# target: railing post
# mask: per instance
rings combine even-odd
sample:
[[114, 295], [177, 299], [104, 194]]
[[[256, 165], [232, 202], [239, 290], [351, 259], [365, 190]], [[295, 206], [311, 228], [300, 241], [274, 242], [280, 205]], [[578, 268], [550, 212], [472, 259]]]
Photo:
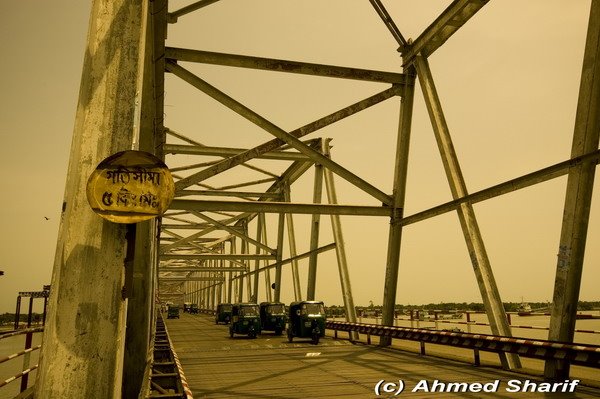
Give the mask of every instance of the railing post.
[[47, 309], [48, 297], [46, 296], [44, 297], [44, 301], [43, 314], [42, 325], [45, 326], [46, 321]]
[[21, 298], [20, 294], [17, 298], [16, 309], [15, 315], [14, 330], [18, 330], [20, 314]]
[[[28, 380], [29, 372], [21, 377], [21, 381], [20, 392], [26, 391], [28, 384]], [[22, 370], [24, 371], [28, 369], [30, 365], [30, 352], [24, 353], [23, 366]], [[33, 332], [27, 332], [25, 342], [25, 350], [30, 349], [32, 345], [32, 340]], [[33, 300], [33, 298], [30, 299]]]
[[29, 299], [28, 317], [27, 320], [27, 328], [31, 328], [32, 316], [33, 301], [34, 299], [32, 295]]
[[476, 366], [480, 366], [480, 354], [479, 349], [474, 349], [474, 365]]

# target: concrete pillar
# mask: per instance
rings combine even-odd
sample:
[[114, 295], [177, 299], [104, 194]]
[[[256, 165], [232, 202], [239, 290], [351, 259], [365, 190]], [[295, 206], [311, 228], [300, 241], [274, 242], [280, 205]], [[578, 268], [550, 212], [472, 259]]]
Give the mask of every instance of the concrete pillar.
[[98, 163], [110, 155], [133, 147], [133, 139], [140, 41], [142, 26], [143, 0], [94, 0], [92, 10], [66, 185], [53, 272], [48, 315], [44, 333], [39, 369], [35, 386], [35, 396], [41, 398], [117, 398], [121, 396], [126, 316], [126, 303], [123, 294], [126, 251], [126, 226], [109, 222], [92, 212], [86, 197], [86, 181]]

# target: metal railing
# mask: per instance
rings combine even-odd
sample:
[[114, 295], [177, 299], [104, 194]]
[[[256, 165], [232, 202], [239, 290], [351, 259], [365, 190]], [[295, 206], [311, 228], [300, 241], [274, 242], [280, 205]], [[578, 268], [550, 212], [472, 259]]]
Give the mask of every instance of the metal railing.
[[38, 327], [36, 328], [32, 328], [5, 333], [0, 336], [0, 340], [21, 335], [25, 335], [25, 342], [23, 350], [0, 358], [0, 364], [23, 357], [23, 362], [22, 371], [4, 380], [0, 380], [0, 389], [14, 381], [21, 379], [20, 392], [24, 392], [28, 387], [28, 377], [31, 372], [38, 368], [38, 364], [30, 365], [30, 359], [31, 353], [41, 348], [41, 345], [32, 346], [33, 338], [33, 334], [42, 332], [44, 327]]
[[369, 324], [328, 321], [325, 328], [333, 330], [336, 339], [339, 331], [350, 332], [358, 332], [367, 336], [367, 343], [371, 344], [371, 336], [384, 336], [404, 340], [417, 341], [421, 343], [421, 354], [425, 355], [425, 343], [439, 344], [474, 350], [474, 365], [480, 365], [479, 351], [483, 351], [499, 353], [513, 353], [521, 356], [546, 360], [551, 359], [566, 360], [573, 364], [594, 368], [600, 368], [600, 346], [571, 344], [553, 341], [503, 337], [494, 335], [465, 333], [398, 327], [394, 327]]
[[138, 399], [167, 398], [172, 398], [193, 399], [192, 393], [188, 385], [180, 363], [171, 341], [169, 337], [167, 329], [161, 315], [159, 314], [156, 321], [156, 328], [154, 332], [153, 343], [146, 368], [144, 380], [140, 394]]

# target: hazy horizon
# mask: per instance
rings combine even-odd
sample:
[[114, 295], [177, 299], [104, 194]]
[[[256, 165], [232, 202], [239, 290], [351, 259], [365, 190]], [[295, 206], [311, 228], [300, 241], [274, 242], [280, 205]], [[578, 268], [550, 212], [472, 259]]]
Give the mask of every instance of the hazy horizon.
[[[428, 59], [470, 193], [568, 159], [570, 155], [590, 0], [491, 1]], [[0, 312], [14, 312], [18, 291], [37, 291], [50, 284], [85, 47], [91, 2], [61, 1], [49, 2], [0, 2], [0, 51], [9, 56], [0, 67], [1, 162], [0, 175], [5, 184], [0, 202], [0, 271]], [[168, 46], [397, 72], [402, 71], [396, 43], [368, 1], [292, 2], [267, 0], [255, 3], [216, 2], [169, 26]], [[565, 176], [474, 205], [503, 302], [546, 302], [552, 300], [566, 183]], [[385, 89], [386, 85], [193, 64], [189, 69], [288, 131]], [[403, 230], [397, 303], [477, 302], [481, 300], [456, 213], [451, 212], [408, 227]], [[333, 138], [332, 158], [387, 193], [391, 193], [399, 101], [397, 97], [308, 136]], [[251, 147], [273, 138], [168, 73], [165, 88], [165, 126], [210, 146]], [[355, 304], [382, 303], [389, 218], [342, 217]], [[416, 87], [405, 217], [452, 199], [420, 90]], [[595, 181], [580, 296], [580, 301], [599, 301], [597, 284], [600, 274], [600, 232], [600, 182]], [[451, 1], [403, 1], [383, 1], [405, 38], [416, 38]], [[331, 252], [319, 256], [317, 295], [328, 304], [342, 304], [335, 254]], [[376, 201], [335, 176], [340, 204], [377, 205]], [[312, 202], [312, 171], [298, 181], [292, 195], [296, 202]], [[310, 216], [295, 216], [299, 254], [307, 250]], [[328, 216], [323, 215], [320, 246], [332, 241]], [[282, 301], [294, 299], [288, 270], [284, 273]], [[188, 156], [168, 156], [165, 162], [171, 167], [193, 163]], [[301, 274], [305, 292], [307, 266], [303, 262]], [[190, 2], [171, 1], [171, 11]]]

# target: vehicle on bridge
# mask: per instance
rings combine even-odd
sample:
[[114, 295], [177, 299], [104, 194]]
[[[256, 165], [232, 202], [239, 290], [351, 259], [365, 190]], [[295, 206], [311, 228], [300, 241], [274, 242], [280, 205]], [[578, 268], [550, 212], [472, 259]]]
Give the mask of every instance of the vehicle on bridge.
[[256, 338], [257, 334], [260, 334], [261, 330], [261, 326], [259, 312], [259, 305], [254, 303], [239, 303], [232, 306], [232, 320], [229, 329], [230, 335], [233, 339], [234, 334], [243, 334], [247, 335], [251, 338]]
[[298, 302], [292, 302], [289, 307], [289, 315], [287, 333], [288, 341], [292, 342], [294, 337], [299, 338], [311, 338], [313, 344], [318, 344], [320, 337], [324, 337], [325, 333], [325, 325], [326, 319], [324, 305], [323, 301], [300, 301]]
[[168, 305], [167, 316], [168, 320], [170, 318], [178, 318], [179, 320], [179, 306], [170, 304], [172, 305]]
[[215, 313], [215, 324], [218, 324], [222, 322], [228, 325], [231, 320], [232, 312], [232, 306], [234, 306], [230, 303], [221, 303], [217, 305], [217, 309]]
[[270, 331], [274, 331], [276, 335], [281, 335], [286, 325], [286, 313], [285, 304], [278, 302], [263, 302], [259, 304], [260, 308], [260, 314], [261, 326], [262, 330]]
[[191, 307], [191, 303], [189, 302], [185, 302], [183, 308], [184, 313], [188, 312], [189, 313], [190, 313]]
[[199, 313], [199, 309], [198, 304], [194, 303], [193, 302], [190, 306], [190, 308], [189, 312], [192, 314], [197, 314]]

